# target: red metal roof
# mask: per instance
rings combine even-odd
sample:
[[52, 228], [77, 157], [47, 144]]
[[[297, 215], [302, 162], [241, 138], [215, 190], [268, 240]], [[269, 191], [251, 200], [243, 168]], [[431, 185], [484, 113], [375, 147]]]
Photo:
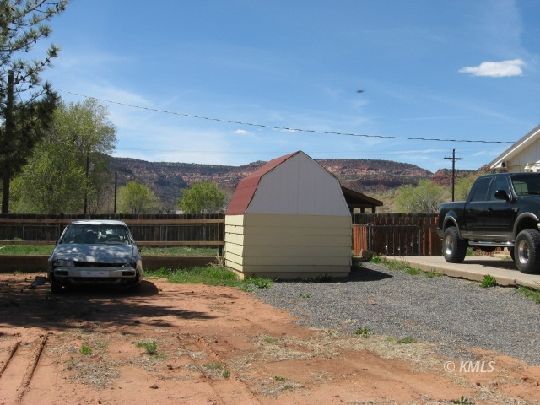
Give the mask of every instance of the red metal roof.
[[226, 215], [240, 215], [244, 214], [252, 200], [262, 177], [277, 167], [296, 154], [300, 153], [300, 151], [285, 155], [269, 161], [252, 173], [241, 180], [236, 188], [231, 200], [226, 211]]

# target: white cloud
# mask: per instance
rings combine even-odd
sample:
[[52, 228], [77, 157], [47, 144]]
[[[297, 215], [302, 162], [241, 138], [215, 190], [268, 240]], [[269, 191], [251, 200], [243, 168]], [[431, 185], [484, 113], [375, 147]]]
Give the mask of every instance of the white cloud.
[[474, 76], [498, 78], [505, 77], [522, 76], [522, 66], [525, 66], [525, 62], [520, 59], [509, 60], [496, 62], [486, 61], [477, 66], [465, 67], [459, 69], [459, 73], [470, 74]]
[[233, 132], [237, 135], [245, 136], [246, 135], [251, 135], [251, 132], [248, 131], [243, 129], [237, 129]]

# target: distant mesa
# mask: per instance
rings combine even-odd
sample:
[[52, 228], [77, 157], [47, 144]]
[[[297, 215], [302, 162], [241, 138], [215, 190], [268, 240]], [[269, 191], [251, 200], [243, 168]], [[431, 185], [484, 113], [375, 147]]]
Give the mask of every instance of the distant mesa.
[[[194, 164], [166, 162], [150, 162], [138, 159], [112, 157], [110, 161], [110, 170], [118, 172], [119, 185], [122, 185], [131, 180], [139, 181], [151, 187], [165, 206], [174, 207], [179, 196], [181, 190], [195, 182], [205, 180], [214, 181], [230, 195], [234, 190], [240, 179], [246, 176], [266, 162], [258, 161], [239, 166]], [[435, 174], [416, 165], [387, 160], [369, 159], [319, 159], [319, 163], [337, 177], [343, 185], [356, 191], [371, 193], [388, 191], [404, 185], [416, 185], [420, 179], [432, 179], [442, 185], [449, 185], [451, 174], [449, 170], [439, 170]], [[469, 171], [458, 171], [459, 175], [465, 174]]]

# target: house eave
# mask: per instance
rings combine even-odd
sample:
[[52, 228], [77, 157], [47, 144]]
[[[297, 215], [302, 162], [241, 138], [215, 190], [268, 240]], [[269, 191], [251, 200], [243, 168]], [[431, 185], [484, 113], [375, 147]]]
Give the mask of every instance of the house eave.
[[490, 169], [497, 169], [502, 167], [503, 162], [515, 155], [518, 151], [524, 148], [535, 138], [540, 135], [540, 125], [531, 130], [520, 139], [508, 148], [488, 165]]

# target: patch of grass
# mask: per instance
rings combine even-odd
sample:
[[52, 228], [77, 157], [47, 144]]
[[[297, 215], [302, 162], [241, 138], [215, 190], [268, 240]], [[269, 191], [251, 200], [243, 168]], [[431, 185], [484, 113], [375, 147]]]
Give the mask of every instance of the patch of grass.
[[86, 355], [90, 355], [92, 354], [92, 350], [90, 346], [87, 344], [83, 344], [79, 350], [81, 354]]
[[0, 245], [0, 255], [50, 255], [54, 249], [54, 245]]
[[263, 339], [263, 340], [265, 343], [274, 344], [278, 342], [278, 339], [274, 337], [270, 336], [265, 336]]
[[[181, 246], [183, 247], [141, 247], [141, 254], [144, 256], [218, 256], [218, 248], [211, 248], [189, 247]], [[50, 255], [55, 245], [0, 245], [0, 255]]]
[[311, 294], [307, 293], [300, 293], [299, 296], [300, 298], [307, 299], [311, 298]]
[[435, 272], [427, 272], [415, 267], [410, 266], [406, 263], [396, 260], [391, 260], [378, 256], [374, 256], [371, 260], [372, 263], [381, 264], [390, 270], [403, 272], [410, 275], [422, 275], [431, 278], [435, 277]]
[[495, 287], [496, 285], [496, 279], [492, 276], [488, 274], [484, 275], [480, 285], [481, 288], [488, 288]]
[[369, 337], [372, 333], [372, 331], [370, 328], [366, 327], [362, 327], [355, 330], [355, 334], [364, 338], [365, 338]]
[[450, 401], [454, 404], [465, 405], [470, 405], [474, 404], [474, 402], [467, 398], [463, 396], [458, 399]]
[[286, 378], [282, 376], [275, 375], [274, 377], [273, 375], [273, 380], [275, 381], [282, 382], [286, 381]]
[[540, 304], [540, 290], [537, 290], [526, 287], [520, 286], [517, 290], [526, 297], [532, 300], [538, 304]]
[[257, 289], [269, 288], [272, 284], [272, 280], [266, 278], [256, 277], [251, 277], [241, 280], [234, 272], [224, 267], [212, 266], [206, 267], [198, 267], [183, 269], [170, 269], [162, 268], [157, 270], [144, 272], [146, 277], [166, 278], [169, 282], [176, 283], [191, 283], [224, 286], [237, 287], [247, 291], [251, 291]]
[[214, 248], [187, 247], [186, 247], [141, 247], [141, 253], [143, 256], [218, 256], [218, 249]]
[[156, 342], [154, 341], [139, 341], [141, 342], [137, 342], [136, 346], [139, 348], [144, 348], [146, 353], [149, 355], [153, 355], [151, 356], [157, 355], [157, 350], [158, 346]]
[[222, 373], [223, 378], [228, 379], [230, 376], [230, 371], [228, 370], [223, 370], [223, 375]]
[[407, 344], [416, 343], [416, 339], [410, 336], [408, 336], [397, 340], [397, 343], [402, 344]]

